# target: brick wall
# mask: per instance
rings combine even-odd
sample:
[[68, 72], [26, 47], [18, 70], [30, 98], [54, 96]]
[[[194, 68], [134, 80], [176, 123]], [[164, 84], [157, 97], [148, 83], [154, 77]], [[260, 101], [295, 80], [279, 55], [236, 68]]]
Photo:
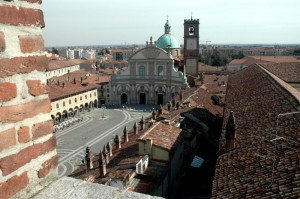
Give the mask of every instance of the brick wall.
[[42, 35], [42, 29], [45, 25], [44, 24], [43, 12], [41, 10], [41, 0], [0, 0], [0, 198], [28, 198], [36, 193], [53, 181], [57, 179], [57, 170], [58, 160], [56, 150], [56, 139], [52, 132], [52, 121], [50, 115], [50, 102], [46, 87], [45, 67], [49, 64], [44, 51], [44, 41]]

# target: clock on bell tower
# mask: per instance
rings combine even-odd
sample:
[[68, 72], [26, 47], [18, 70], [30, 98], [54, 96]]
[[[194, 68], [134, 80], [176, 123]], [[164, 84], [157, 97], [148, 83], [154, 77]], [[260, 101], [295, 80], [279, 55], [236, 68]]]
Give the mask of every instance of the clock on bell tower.
[[184, 60], [186, 72], [188, 74], [198, 74], [198, 67], [199, 47], [199, 19], [191, 19], [193, 18], [184, 20]]

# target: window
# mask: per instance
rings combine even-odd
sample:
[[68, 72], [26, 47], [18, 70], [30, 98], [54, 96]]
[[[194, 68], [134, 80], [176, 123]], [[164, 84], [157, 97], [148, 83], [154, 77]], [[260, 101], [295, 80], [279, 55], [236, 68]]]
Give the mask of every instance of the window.
[[82, 100], [82, 96], [80, 96], [80, 100]]
[[77, 103], [77, 98], [75, 98], [75, 103]]
[[91, 99], [92, 95], [90, 92], [90, 97]]
[[71, 103], [71, 99], [69, 99], [69, 106]]
[[56, 108], [59, 108], [59, 103], [56, 103]]
[[109, 94], [107, 94], [107, 97], [109, 97]]
[[139, 69], [139, 75], [141, 76], [145, 76], [145, 66], [140, 66]]
[[63, 107], [65, 107], [65, 101], [63, 101]]
[[191, 36], [195, 35], [195, 28], [192, 26], [190, 26], [189, 29], [189, 35]]
[[109, 92], [109, 89], [107, 89], [107, 92]]
[[85, 99], [87, 99], [87, 95], [85, 95]]
[[96, 96], [96, 92], [94, 92], [94, 96]]
[[158, 66], [157, 72], [158, 76], [163, 76], [164, 74], [163, 66]]

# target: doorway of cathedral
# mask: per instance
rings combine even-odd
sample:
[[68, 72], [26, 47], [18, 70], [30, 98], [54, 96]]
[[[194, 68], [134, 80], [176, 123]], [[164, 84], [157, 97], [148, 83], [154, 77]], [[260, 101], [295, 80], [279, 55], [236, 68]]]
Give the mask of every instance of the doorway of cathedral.
[[125, 93], [121, 94], [121, 104], [127, 104], [127, 94], [123, 94]]
[[144, 93], [140, 93], [140, 104], [146, 104], [146, 94]]
[[163, 105], [163, 100], [164, 102], [163, 98], [163, 94], [158, 94], [157, 97], [157, 105]]

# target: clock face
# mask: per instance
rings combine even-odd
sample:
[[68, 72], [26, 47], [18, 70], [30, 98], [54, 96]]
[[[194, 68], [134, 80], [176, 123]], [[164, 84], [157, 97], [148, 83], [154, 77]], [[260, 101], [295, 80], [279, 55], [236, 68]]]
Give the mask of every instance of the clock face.
[[187, 50], [196, 50], [197, 48], [197, 39], [193, 38], [189, 38], [185, 41], [187, 42], [186, 46]]

